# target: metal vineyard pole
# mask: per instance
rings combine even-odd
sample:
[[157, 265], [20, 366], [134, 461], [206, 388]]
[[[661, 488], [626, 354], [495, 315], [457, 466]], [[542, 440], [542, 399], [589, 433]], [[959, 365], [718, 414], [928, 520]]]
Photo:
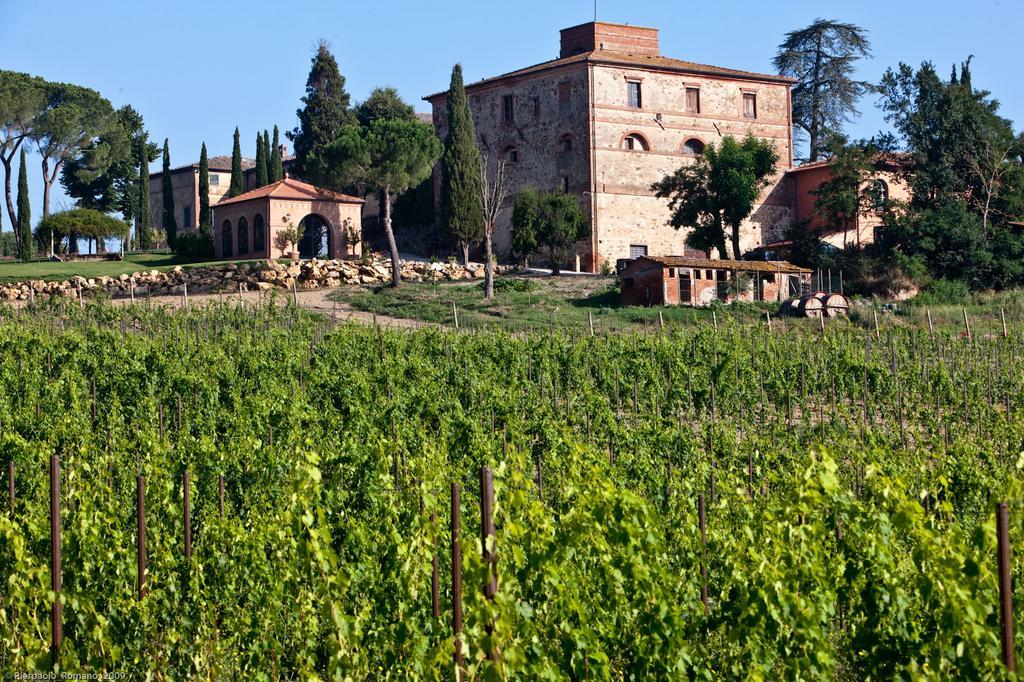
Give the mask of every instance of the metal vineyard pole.
[[61, 600], [62, 582], [61, 573], [60, 468], [59, 455], [52, 455], [50, 463], [50, 524], [51, 546], [51, 589], [54, 593], [54, 599], [51, 616], [51, 666], [56, 670], [59, 664], [59, 654], [62, 637], [62, 607]]
[[705, 497], [702, 492], [698, 498], [698, 516], [701, 539], [702, 557], [700, 567], [701, 584], [700, 593], [705, 615], [709, 612], [708, 603], [707, 571], [706, 552], [707, 539], [706, 530], [706, 516]]
[[137, 563], [138, 597], [140, 602], [146, 595], [146, 531], [145, 506], [144, 502], [145, 494], [145, 477], [141, 473], [137, 477]]
[[1011, 561], [1008, 506], [1006, 502], [997, 503], [996, 515], [998, 543], [998, 562], [1000, 601], [1001, 640], [1003, 661], [1009, 671], [1016, 671], [1012, 594], [1011, 573]]
[[190, 476], [187, 468], [183, 474], [183, 494], [184, 536], [185, 556], [187, 563], [191, 558], [191, 515], [190, 492]]
[[462, 661], [461, 639], [462, 623], [462, 570], [461, 547], [461, 512], [460, 489], [458, 483], [452, 483], [451, 488], [451, 552], [453, 584], [452, 589], [452, 614], [454, 641], [454, 661], [456, 665], [457, 675], [460, 676]]
[[[434, 620], [439, 620], [441, 616], [440, 606], [439, 565], [439, 558], [437, 550], [437, 542], [435, 535], [434, 548], [432, 559], [431, 592], [432, 613]], [[437, 519], [436, 512], [432, 511], [430, 516], [431, 528], [436, 530]]]
[[[485, 465], [480, 471], [481, 511], [481, 534], [483, 559], [487, 570], [487, 580], [485, 584], [484, 595], [488, 601], [493, 602], [497, 591], [496, 556], [495, 557], [496, 537], [493, 515], [494, 497], [493, 470]], [[488, 647], [487, 656], [488, 660], [495, 662], [499, 660], [498, 648], [493, 641], [494, 625], [493, 621], [488, 619], [486, 630], [490, 642]]]

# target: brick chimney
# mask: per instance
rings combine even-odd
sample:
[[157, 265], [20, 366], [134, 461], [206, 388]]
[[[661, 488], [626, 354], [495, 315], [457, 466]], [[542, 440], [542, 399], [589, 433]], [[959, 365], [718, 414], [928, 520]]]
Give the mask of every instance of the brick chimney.
[[561, 58], [597, 50], [648, 56], [659, 56], [659, 33], [657, 29], [599, 22], [592, 22], [561, 30]]

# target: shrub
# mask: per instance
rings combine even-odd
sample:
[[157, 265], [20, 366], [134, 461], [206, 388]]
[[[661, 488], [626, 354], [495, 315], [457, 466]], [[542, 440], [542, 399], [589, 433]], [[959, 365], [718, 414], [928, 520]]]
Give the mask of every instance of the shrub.
[[970, 291], [966, 283], [960, 280], [934, 279], [923, 286], [918, 295], [913, 298], [912, 302], [917, 305], [942, 305], [963, 304], [967, 302], [970, 296]]
[[[494, 279], [494, 289], [495, 293], [506, 293], [511, 292], [524, 293], [536, 290], [537, 286], [535, 282], [525, 279], [501, 278]], [[485, 282], [482, 282], [477, 285], [482, 292], [485, 288]]]
[[212, 238], [208, 233], [198, 234], [194, 232], [188, 231], [177, 236], [175, 247], [176, 254], [185, 258], [205, 259], [214, 257], [214, 250]]

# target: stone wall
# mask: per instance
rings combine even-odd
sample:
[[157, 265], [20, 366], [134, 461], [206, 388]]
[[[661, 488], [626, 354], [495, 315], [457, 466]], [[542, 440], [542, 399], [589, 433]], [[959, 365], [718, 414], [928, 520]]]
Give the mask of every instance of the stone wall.
[[[165, 272], [152, 270], [110, 277], [87, 278], [76, 276], [67, 280], [47, 282], [36, 280], [0, 286], [0, 301], [28, 301], [38, 297], [54, 297], [77, 298], [80, 290], [85, 298], [101, 295], [118, 298], [153, 295], [183, 295], [186, 289], [191, 294], [219, 292], [291, 290], [295, 288], [303, 290], [338, 287], [344, 285], [377, 285], [391, 282], [390, 260], [374, 257], [366, 261], [334, 260], [314, 260], [286, 263], [271, 260], [252, 263], [231, 263], [207, 267], [177, 267]], [[485, 273], [482, 265], [472, 263], [469, 268], [453, 263], [431, 263], [415, 261], [401, 261], [402, 281], [422, 282], [482, 279]], [[496, 274], [506, 274], [511, 268], [497, 265]]]

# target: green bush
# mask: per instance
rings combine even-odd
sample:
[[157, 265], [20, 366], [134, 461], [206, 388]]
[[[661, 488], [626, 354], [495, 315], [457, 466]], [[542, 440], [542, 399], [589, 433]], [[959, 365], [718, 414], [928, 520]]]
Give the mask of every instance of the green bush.
[[923, 286], [917, 296], [912, 299], [913, 303], [919, 305], [940, 305], [963, 304], [967, 302], [970, 296], [969, 286], [964, 282], [959, 280], [933, 279]]
[[175, 250], [176, 254], [182, 257], [199, 259], [210, 258], [214, 257], [214, 250], [212, 238], [207, 233], [199, 234], [189, 231], [178, 235], [175, 244]]
[[[501, 278], [494, 279], [494, 289], [495, 293], [507, 293], [511, 292], [524, 293], [537, 290], [537, 286], [535, 282], [525, 279]], [[485, 288], [485, 282], [480, 282], [477, 286], [482, 292]]]

